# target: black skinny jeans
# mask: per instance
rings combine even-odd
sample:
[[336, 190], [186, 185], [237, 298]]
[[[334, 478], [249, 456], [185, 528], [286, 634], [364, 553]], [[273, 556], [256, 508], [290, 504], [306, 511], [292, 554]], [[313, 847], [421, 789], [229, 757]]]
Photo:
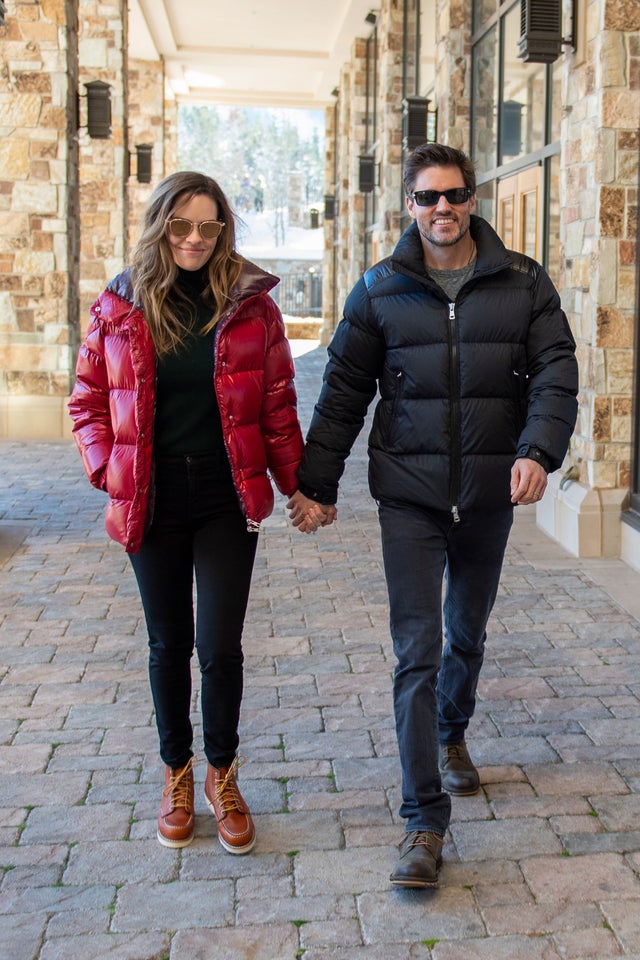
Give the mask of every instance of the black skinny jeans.
[[[257, 543], [257, 534], [247, 532], [246, 521], [240, 509], [226, 456], [205, 455], [159, 458], [156, 463], [154, 516], [139, 552], [130, 556], [140, 591], [149, 636], [149, 674], [163, 763], [174, 768], [183, 766], [192, 755], [193, 731], [190, 716], [192, 686], [190, 661], [196, 644], [201, 673], [201, 704], [205, 756], [213, 766], [229, 766], [236, 754], [238, 743], [238, 723], [243, 690], [242, 634]], [[194, 629], [193, 575], [195, 570], [197, 603]]]

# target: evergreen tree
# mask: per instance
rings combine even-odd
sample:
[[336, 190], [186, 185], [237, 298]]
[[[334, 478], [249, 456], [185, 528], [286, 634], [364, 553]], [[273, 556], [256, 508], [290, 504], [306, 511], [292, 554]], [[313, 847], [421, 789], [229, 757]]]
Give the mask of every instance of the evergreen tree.
[[323, 144], [316, 128], [305, 138], [293, 118], [295, 111], [186, 105], [179, 108], [178, 121], [179, 164], [181, 169], [193, 169], [207, 174], [218, 180], [239, 214], [252, 210], [272, 213], [275, 246], [285, 243], [285, 213], [289, 205], [291, 173], [303, 173], [306, 204], [310, 206], [320, 204], [323, 192]]

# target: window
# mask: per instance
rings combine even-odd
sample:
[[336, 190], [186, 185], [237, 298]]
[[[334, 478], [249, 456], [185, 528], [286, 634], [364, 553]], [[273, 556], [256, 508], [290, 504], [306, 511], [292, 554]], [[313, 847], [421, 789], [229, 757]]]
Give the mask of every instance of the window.
[[523, 62], [518, 56], [518, 40], [521, 32], [519, 0], [474, 0], [473, 15], [474, 33], [472, 39], [471, 153], [476, 167], [479, 213], [494, 224], [508, 246], [535, 256], [548, 268], [558, 257], [558, 217], [561, 98], [559, 61], [551, 65]]

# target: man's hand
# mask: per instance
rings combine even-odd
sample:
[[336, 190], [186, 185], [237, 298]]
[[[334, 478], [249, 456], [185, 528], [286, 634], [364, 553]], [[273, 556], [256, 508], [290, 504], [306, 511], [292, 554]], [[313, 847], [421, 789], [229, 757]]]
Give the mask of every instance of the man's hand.
[[290, 512], [289, 516], [294, 526], [304, 533], [314, 533], [319, 526], [326, 526], [332, 524], [337, 517], [337, 508], [333, 505], [323, 505], [305, 496], [298, 489], [287, 502], [287, 508]]
[[511, 503], [522, 505], [536, 503], [542, 498], [547, 486], [547, 475], [545, 470], [538, 462], [528, 458], [522, 457], [515, 461], [511, 471]]

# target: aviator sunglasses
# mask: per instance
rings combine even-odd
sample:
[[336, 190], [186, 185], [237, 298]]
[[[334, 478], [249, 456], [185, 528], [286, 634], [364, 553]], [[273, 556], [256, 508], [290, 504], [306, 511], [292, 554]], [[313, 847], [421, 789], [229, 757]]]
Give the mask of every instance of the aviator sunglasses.
[[170, 218], [166, 221], [170, 233], [174, 236], [181, 238], [185, 238], [190, 235], [194, 227], [197, 227], [201, 237], [204, 240], [212, 240], [217, 238], [226, 224], [224, 222], [216, 220], [207, 220], [197, 223], [185, 218]]
[[452, 205], [459, 205], [464, 203], [472, 196], [472, 190], [467, 187], [459, 187], [441, 191], [428, 189], [416, 191], [410, 195], [411, 199], [419, 206], [436, 206], [441, 196], [444, 196], [448, 203]]

